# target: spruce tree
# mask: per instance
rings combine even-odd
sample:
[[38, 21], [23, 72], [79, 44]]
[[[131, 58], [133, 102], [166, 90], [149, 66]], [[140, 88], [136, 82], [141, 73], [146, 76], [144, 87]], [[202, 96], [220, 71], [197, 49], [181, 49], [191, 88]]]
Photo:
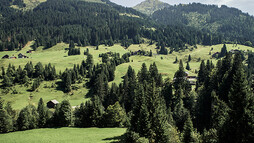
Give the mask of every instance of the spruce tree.
[[187, 62], [186, 69], [187, 70], [191, 70], [189, 63], [190, 62]]
[[226, 44], [224, 44], [219, 55], [219, 58], [224, 57], [227, 53], [227, 49]]
[[17, 121], [18, 129], [20, 130], [24, 130], [33, 129], [38, 127], [38, 119], [39, 117], [36, 109], [35, 106], [31, 105], [29, 105], [27, 106], [20, 111]]
[[37, 111], [39, 115], [38, 124], [39, 127], [41, 128], [45, 127], [48, 119], [48, 110], [44, 104], [43, 100], [41, 97], [38, 103]]
[[108, 106], [107, 110], [106, 110], [103, 118], [105, 123], [105, 126], [108, 127], [123, 127], [126, 121], [126, 114], [124, 110], [119, 103], [119, 102], [114, 103], [116, 104], [110, 105]]
[[198, 78], [196, 84], [196, 90], [202, 85], [203, 85], [207, 77], [207, 71], [204, 60], [202, 60], [200, 65], [200, 69], [198, 73]]
[[192, 121], [190, 116], [188, 113], [187, 120], [185, 122], [183, 132], [183, 142], [186, 143], [199, 143], [199, 141], [197, 135], [194, 130]]
[[12, 86], [12, 82], [10, 78], [8, 77], [10, 76], [4, 75], [3, 80], [3, 85], [4, 87], [8, 87]]
[[221, 130], [225, 122], [226, 121], [228, 120], [228, 116], [229, 108], [227, 104], [221, 100], [219, 98], [216, 94], [214, 90], [211, 95], [212, 99], [212, 104], [211, 121], [211, 127], [215, 129], [217, 130], [215, 131], [217, 131]]
[[67, 71], [66, 76], [64, 82], [64, 91], [66, 92], [70, 92], [71, 90], [71, 84], [72, 82], [71, 77], [71, 73]]
[[59, 108], [57, 108], [55, 112], [57, 112], [55, 119], [57, 119], [58, 125], [61, 127], [67, 127], [71, 124], [72, 118], [72, 109], [70, 104], [68, 100], [63, 100], [60, 104]]
[[7, 112], [5, 109], [0, 109], [0, 133], [5, 133], [9, 132], [13, 130], [13, 121], [11, 117]]
[[192, 59], [191, 60], [191, 55], [189, 55], [188, 57], [188, 61], [189, 63]]
[[254, 123], [253, 114], [254, 104], [253, 106], [254, 101], [253, 96], [249, 89], [248, 83], [246, 77], [244, 65], [243, 65], [240, 53], [237, 53], [234, 58], [234, 61], [232, 70], [233, 76], [232, 75], [233, 80], [231, 88], [229, 94], [229, 105], [230, 109], [229, 114], [229, 118], [226, 122], [224, 127], [224, 131], [222, 133], [222, 137], [220, 141], [229, 142], [252, 142], [254, 139]]
[[182, 60], [180, 60], [178, 72], [177, 70], [174, 76], [174, 84], [173, 84], [176, 91], [180, 89], [184, 90], [183, 91], [184, 96], [185, 95], [189, 94], [190, 90], [191, 92], [191, 87], [188, 80], [187, 80], [186, 76], [187, 76], [185, 71], [184, 70], [183, 64]]
[[2, 65], [1, 70], [2, 68], [2, 79], [4, 77], [5, 73], [5, 69]]

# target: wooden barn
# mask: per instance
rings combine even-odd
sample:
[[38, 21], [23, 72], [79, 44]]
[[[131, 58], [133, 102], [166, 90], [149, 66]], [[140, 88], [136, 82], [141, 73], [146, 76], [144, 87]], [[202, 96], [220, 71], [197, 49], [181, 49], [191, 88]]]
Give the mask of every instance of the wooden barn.
[[1, 58], [4, 59], [9, 59], [9, 55], [5, 55]]
[[52, 100], [48, 102], [47, 103], [47, 107], [50, 108], [55, 108], [56, 105], [60, 103], [56, 100]]
[[18, 54], [18, 58], [29, 58], [27, 56], [20, 53]]

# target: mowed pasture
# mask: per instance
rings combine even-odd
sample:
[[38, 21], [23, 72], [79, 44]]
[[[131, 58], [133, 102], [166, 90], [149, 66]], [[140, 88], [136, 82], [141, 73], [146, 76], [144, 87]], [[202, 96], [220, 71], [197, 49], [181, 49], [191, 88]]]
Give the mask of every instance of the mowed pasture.
[[126, 129], [124, 128], [70, 128], [67, 127], [63, 128], [52, 128], [38, 129], [23, 131], [19, 131], [11, 133], [4, 134], [0, 134], [0, 142], [3, 143], [61, 143], [71, 143], [69, 142], [78, 143], [101, 143], [118, 142], [126, 131]]
[[[22, 50], [18, 51], [8, 51], [0, 52], [0, 58], [7, 54], [11, 56], [16, 56], [20, 53], [27, 55], [30, 58], [24, 59], [0, 59], [0, 67], [4, 66], [6, 70], [9, 64], [14, 64], [17, 69], [19, 65], [23, 68], [27, 62], [31, 61], [34, 65], [40, 61], [43, 65], [50, 63], [56, 67], [57, 72], [63, 71], [67, 68], [73, 68], [73, 64], [80, 64], [82, 60], [86, 60], [86, 56], [83, 55], [84, 51], [88, 48], [90, 53], [93, 55], [94, 60], [94, 64], [101, 63], [101, 59], [99, 56], [99, 54], [110, 52], [114, 52], [122, 54], [129, 52], [134, 52], [139, 50], [143, 50], [148, 51], [152, 50], [153, 54], [152, 57], [136, 55], [130, 57], [130, 62], [122, 64], [116, 67], [114, 83], [115, 81], [118, 85], [122, 80], [122, 78], [126, 73], [129, 65], [136, 71], [136, 75], [144, 62], [147, 66], [147, 69], [154, 61], [157, 66], [159, 71], [163, 76], [163, 78], [173, 78], [174, 74], [178, 68], [178, 63], [174, 63], [176, 56], [178, 60], [183, 59], [185, 67], [189, 55], [191, 55], [192, 59], [190, 63], [191, 70], [187, 72], [191, 75], [196, 75], [195, 71], [199, 70], [200, 61], [198, 61], [199, 57], [202, 60], [211, 60], [215, 65], [217, 60], [211, 57], [215, 52], [219, 52], [223, 46], [222, 44], [218, 45], [208, 46], [204, 46], [198, 45], [196, 49], [190, 46], [186, 49], [184, 51], [174, 52], [168, 55], [158, 55], [157, 52], [156, 45], [141, 44], [133, 45], [126, 49], [119, 44], [115, 44], [115, 45], [111, 47], [100, 45], [98, 50], [91, 46], [85, 47], [76, 47], [81, 49], [81, 55], [72, 56], [68, 56], [68, 49], [69, 45], [64, 43], [60, 43], [53, 47], [45, 50], [40, 46], [36, 51], [27, 54], [26, 51], [30, 50], [33, 42], [29, 42]], [[28, 91], [32, 87], [25, 87], [22, 85], [15, 85], [12, 89], [17, 91], [17, 94], [13, 94], [10, 91], [8, 94], [4, 94], [2, 88], [0, 97], [6, 101], [6, 102], [10, 101], [14, 109], [21, 109], [29, 104], [37, 105], [39, 99], [43, 98], [45, 102], [54, 99], [58, 100], [60, 102], [65, 99], [69, 100], [72, 106], [76, 106], [83, 102], [90, 99], [85, 96], [89, 91], [84, 86], [85, 82], [73, 85], [78, 88], [70, 94], [65, 94], [62, 90], [58, 88], [58, 83], [62, 80], [57, 80], [55, 81], [43, 81], [37, 91], [33, 92]], [[227, 44], [228, 51], [233, 49], [237, 49], [245, 51], [249, 50], [253, 51], [253, 48], [245, 46], [239, 45]]]

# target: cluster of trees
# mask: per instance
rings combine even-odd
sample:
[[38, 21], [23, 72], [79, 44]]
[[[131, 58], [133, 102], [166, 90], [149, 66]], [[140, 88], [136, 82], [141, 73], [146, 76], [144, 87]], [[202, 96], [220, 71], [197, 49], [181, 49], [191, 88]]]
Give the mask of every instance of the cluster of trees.
[[241, 53], [237, 53], [233, 56], [232, 54], [228, 53], [226, 57], [218, 61], [216, 68], [209, 60], [206, 64], [202, 61], [198, 75], [198, 79], [195, 91], [192, 92], [186, 77], [181, 60], [179, 69], [176, 73], [173, 82], [165, 81], [162, 85], [157, 87], [154, 82], [145, 81], [145, 85], [140, 84], [132, 110], [131, 125], [128, 129], [127, 136], [127, 142], [197, 142], [250, 142], [254, 139], [252, 135], [254, 132], [253, 121], [253, 93], [250, 89], [248, 82], [244, 64], [242, 62], [242, 57]]
[[[69, 47], [68, 56], [75, 55], [80, 55], [80, 48], [75, 48], [75, 45], [73, 41], [70, 41]], [[80, 44], [79, 46], [81, 46]]]
[[14, 131], [20, 131], [39, 128], [52, 127], [66, 127], [70, 126], [81, 127], [121, 127], [125, 125], [126, 121], [126, 114], [124, 110], [118, 102], [110, 106], [105, 110], [101, 103], [95, 97], [92, 101], [87, 101], [85, 104], [83, 103], [77, 108], [73, 110], [68, 100], [64, 100], [57, 105], [54, 112], [50, 111], [45, 105], [42, 98], [41, 98], [38, 103], [37, 109], [34, 105], [29, 105], [25, 107], [19, 112], [13, 110], [9, 101], [4, 108], [4, 101], [0, 99], [0, 133], [6, 133]]
[[3, 80], [2, 84], [3, 88], [10, 87], [16, 84], [25, 84], [27, 87], [31, 79], [35, 79], [33, 83], [34, 83], [32, 89], [32, 90], [36, 90], [34, 89], [38, 88], [40, 81], [47, 80], [45, 81], [55, 80], [57, 77], [55, 66], [52, 66], [50, 63], [44, 67], [43, 66], [40, 62], [33, 66], [32, 62], [28, 62], [24, 67], [23, 70], [20, 65], [16, 70], [16, 67], [13, 65], [9, 64], [9, 65], [6, 71], [3, 66], [2, 69], [2, 73], [1, 77]]
[[134, 52], [129, 53], [132, 55], [130, 56], [138, 55], [143, 56], [147, 56], [152, 57], [153, 55], [152, 50], [148, 51], [146, 51], [142, 49], [143, 50], [139, 50]]
[[68, 55], [68, 56], [75, 55], [80, 55], [80, 48], [71, 48], [70, 50], [69, 48]]
[[[87, 86], [91, 88], [91, 92], [94, 93], [97, 91], [101, 90], [100, 88], [104, 87], [102, 88], [108, 87], [108, 82], [113, 81], [115, 77], [115, 72], [116, 66], [120, 65], [120, 64], [129, 62], [130, 53], [126, 53], [122, 55], [122, 57], [121, 58], [119, 53], [113, 53], [112, 52], [110, 60], [107, 53], [99, 55], [102, 57], [102, 64], [100, 64], [94, 65], [93, 56], [89, 53], [89, 49], [83, 54], [87, 55], [87, 57], [86, 61], [82, 61], [81, 65], [76, 65], [71, 69], [67, 69], [63, 72], [61, 76], [62, 82], [62, 86], [65, 92], [69, 92], [72, 90], [71, 85], [71, 84], [75, 84], [77, 81], [81, 82], [84, 78], [88, 78], [90, 79], [88, 83], [87, 82]], [[104, 86], [101, 85], [106, 85]], [[99, 95], [102, 96], [104, 95]]]

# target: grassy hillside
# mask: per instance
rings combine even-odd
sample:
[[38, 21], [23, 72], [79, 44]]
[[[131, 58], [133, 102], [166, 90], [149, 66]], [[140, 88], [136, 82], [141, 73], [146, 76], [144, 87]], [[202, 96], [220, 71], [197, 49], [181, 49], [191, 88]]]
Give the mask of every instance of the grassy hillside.
[[122, 128], [53, 128], [49, 129], [37, 129], [25, 131], [21, 131], [12, 133], [4, 134], [0, 134], [0, 142], [5, 143], [14, 143], [18, 142], [33, 143], [47, 143], [52, 142], [71, 143], [69, 142], [78, 143], [100, 143], [115, 142], [125, 133], [126, 129]]
[[[23, 1], [25, 5], [25, 7], [21, 8], [23, 10], [29, 10], [33, 9], [39, 5], [40, 4], [47, 1], [48, 0], [23, 0]], [[83, 1], [91, 2], [100, 3], [104, 3], [100, 0], [80, 0]], [[15, 5], [10, 6], [14, 8], [20, 9], [19, 7]]]
[[[182, 59], [184, 60], [184, 66], [186, 66], [186, 62], [190, 53], [192, 60], [190, 63], [191, 70], [189, 72], [190, 75], [196, 75], [195, 70], [199, 70], [200, 61], [198, 61], [199, 57], [202, 60], [212, 60], [215, 65], [217, 60], [212, 58], [213, 53], [220, 51], [223, 45], [204, 46], [198, 45], [197, 49], [189, 46], [189, 48], [184, 51], [174, 52], [168, 55], [157, 55], [156, 49], [156, 45], [141, 44], [137, 45], [131, 45], [127, 50], [118, 44], [111, 47], [109, 47], [102, 45], [99, 46], [99, 50], [95, 50], [95, 47], [81, 47], [81, 55], [73, 56], [67, 56], [67, 52], [68, 44], [60, 43], [49, 49], [43, 51], [41, 46], [37, 51], [30, 54], [26, 54], [26, 51], [30, 49], [30, 45], [34, 42], [30, 42], [25, 48], [20, 51], [10, 51], [0, 52], [0, 58], [7, 54], [16, 56], [20, 53], [25, 54], [30, 57], [27, 59], [0, 59], [1, 65], [7, 68], [9, 63], [14, 64], [16, 68], [20, 65], [23, 67], [27, 62], [32, 61], [34, 65], [38, 62], [42, 62], [44, 65], [50, 63], [56, 67], [57, 72], [66, 70], [64, 68], [72, 68], [74, 64], [79, 64], [87, 58], [83, 54], [84, 50], [88, 48], [90, 52], [93, 56], [95, 63], [101, 63], [101, 58], [99, 58], [99, 54], [109, 52], [109, 51], [114, 52], [120, 53], [121, 55], [127, 52], [142, 50], [148, 51], [152, 50], [154, 55], [152, 57], [135, 55], [130, 57], [130, 63], [125, 63], [120, 65], [116, 67], [115, 76], [115, 80], [112, 82], [120, 83], [124, 74], [126, 73], [129, 65], [135, 69], [136, 73], [140, 70], [142, 63], [146, 63], [148, 68], [154, 61], [157, 66], [159, 71], [163, 76], [163, 78], [173, 78], [174, 74], [178, 68], [178, 64], [174, 64], [175, 58]], [[6, 101], [10, 101], [15, 109], [20, 109], [24, 107], [29, 104], [37, 105], [39, 98], [43, 98], [45, 102], [54, 99], [61, 101], [65, 99], [69, 100], [72, 106], [78, 105], [82, 102], [84, 102], [89, 98], [85, 97], [85, 96], [89, 89], [84, 88], [82, 83], [72, 85], [78, 88], [74, 90], [72, 94], [65, 94], [62, 90], [57, 88], [59, 81], [44, 81], [40, 86], [37, 92], [33, 92], [27, 91], [32, 87], [26, 87], [19, 85], [14, 86], [12, 89], [17, 91], [17, 95], [11, 92], [7, 94], [3, 94], [4, 90], [0, 89], [2, 93], [0, 97]], [[232, 49], [238, 49], [246, 51], [249, 50], [253, 50], [253, 48], [245, 46], [239, 45], [227, 44], [228, 52]], [[214, 49], [211, 51], [212, 47]], [[211, 55], [208, 54], [211, 52]]]
[[170, 5], [166, 3], [164, 3], [158, 0], [147, 0], [133, 7], [135, 9], [145, 14], [150, 15], [156, 11], [162, 9], [166, 7], [169, 7]]

